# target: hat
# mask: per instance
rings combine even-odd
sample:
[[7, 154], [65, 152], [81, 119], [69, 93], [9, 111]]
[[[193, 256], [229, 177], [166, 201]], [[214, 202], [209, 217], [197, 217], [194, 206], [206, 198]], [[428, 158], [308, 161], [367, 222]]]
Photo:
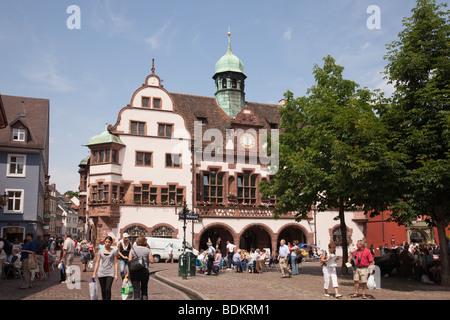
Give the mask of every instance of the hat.
[[129, 237], [128, 233], [124, 233], [123, 236], [123, 238]]

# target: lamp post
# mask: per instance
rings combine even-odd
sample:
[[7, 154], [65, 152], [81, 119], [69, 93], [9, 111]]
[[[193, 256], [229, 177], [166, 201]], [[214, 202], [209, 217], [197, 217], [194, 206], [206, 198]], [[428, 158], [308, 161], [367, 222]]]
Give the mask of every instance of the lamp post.
[[189, 211], [186, 206], [186, 201], [184, 201], [184, 205], [182, 210], [179, 215], [182, 215], [183, 223], [183, 254], [181, 255], [181, 259], [179, 260], [180, 266], [179, 266], [182, 279], [187, 279], [187, 269], [186, 248], [186, 221]]
[[7, 204], [9, 199], [9, 195], [8, 195], [5, 190], [4, 193], [1, 197], [2, 199], [2, 207], [3, 207]]

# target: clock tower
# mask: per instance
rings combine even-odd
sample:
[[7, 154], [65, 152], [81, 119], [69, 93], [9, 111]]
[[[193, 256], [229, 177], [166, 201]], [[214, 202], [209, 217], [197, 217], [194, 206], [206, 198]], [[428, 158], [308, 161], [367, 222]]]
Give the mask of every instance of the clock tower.
[[216, 101], [227, 114], [229, 117], [235, 117], [245, 106], [245, 91], [244, 93], [246, 75], [244, 73], [242, 61], [232, 53], [230, 39], [231, 33], [228, 31], [228, 49], [225, 55], [219, 59], [215, 66], [215, 73], [213, 77], [215, 81], [215, 91]]

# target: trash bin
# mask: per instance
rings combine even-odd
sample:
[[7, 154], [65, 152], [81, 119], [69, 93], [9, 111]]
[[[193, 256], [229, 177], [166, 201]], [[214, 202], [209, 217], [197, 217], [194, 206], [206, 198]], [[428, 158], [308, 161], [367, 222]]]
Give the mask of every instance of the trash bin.
[[195, 276], [196, 274], [196, 255], [195, 255], [191, 252], [187, 252], [186, 255], [186, 274], [189, 276]]

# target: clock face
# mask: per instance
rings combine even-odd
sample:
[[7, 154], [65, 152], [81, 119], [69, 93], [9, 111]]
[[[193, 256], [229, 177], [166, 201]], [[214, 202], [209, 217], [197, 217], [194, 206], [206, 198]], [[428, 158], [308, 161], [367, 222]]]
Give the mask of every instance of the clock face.
[[254, 147], [255, 145], [255, 138], [252, 134], [248, 133], [242, 133], [240, 137], [240, 142], [243, 147], [247, 149], [250, 149]]

